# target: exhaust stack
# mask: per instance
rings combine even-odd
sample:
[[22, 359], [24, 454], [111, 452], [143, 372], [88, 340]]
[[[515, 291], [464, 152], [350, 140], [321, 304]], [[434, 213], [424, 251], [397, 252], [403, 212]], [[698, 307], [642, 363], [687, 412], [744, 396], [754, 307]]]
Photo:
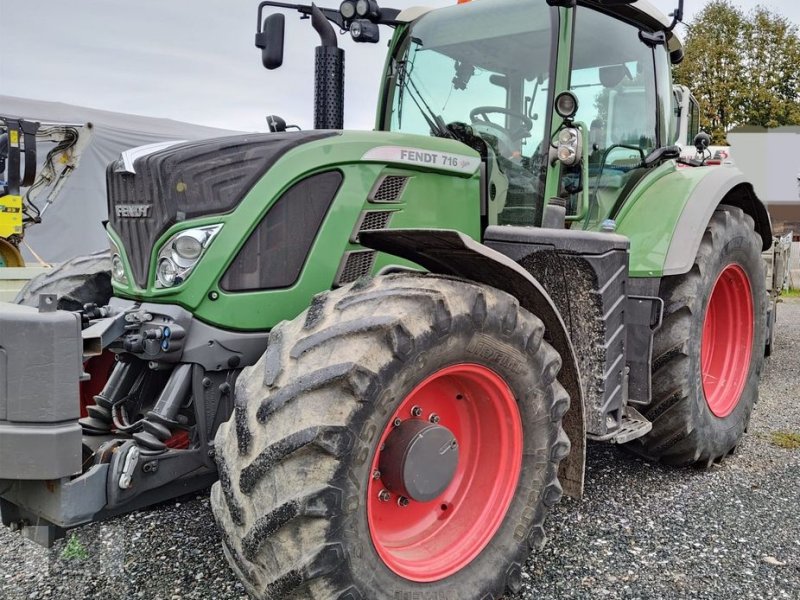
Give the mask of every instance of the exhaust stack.
[[335, 31], [330, 23], [323, 13], [316, 5], [312, 3], [312, 25], [320, 36], [321, 45], [316, 47], [315, 52], [314, 125], [314, 129], [343, 129], [344, 91], [344, 50], [338, 47]]

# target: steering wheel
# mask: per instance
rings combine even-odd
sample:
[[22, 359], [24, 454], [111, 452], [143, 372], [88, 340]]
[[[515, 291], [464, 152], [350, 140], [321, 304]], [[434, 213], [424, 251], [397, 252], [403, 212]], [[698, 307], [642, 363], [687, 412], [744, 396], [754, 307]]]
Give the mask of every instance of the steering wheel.
[[[502, 131], [508, 136], [513, 139], [521, 139], [528, 136], [533, 126], [533, 120], [528, 116], [522, 113], [510, 110], [504, 107], [494, 106], [480, 106], [471, 110], [470, 114], [470, 118], [473, 124], [487, 124]], [[488, 116], [489, 113], [498, 113], [518, 119], [521, 124], [514, 129], [508, 129], [493, 122]]]
[[[515, 143], [529, 136], [533, 125], [533, 120], [525, 114], [507, 109], [499, 106], [480, 106], [470, 110], [470, 120], [476, 129], [497, 137], [501, 147], [501, 154], [510, 154]], [[512, 129], [507, 128], [492, 122], [489, 117], [489, 113], [498, 113], [520, 120], [520, 125]]]

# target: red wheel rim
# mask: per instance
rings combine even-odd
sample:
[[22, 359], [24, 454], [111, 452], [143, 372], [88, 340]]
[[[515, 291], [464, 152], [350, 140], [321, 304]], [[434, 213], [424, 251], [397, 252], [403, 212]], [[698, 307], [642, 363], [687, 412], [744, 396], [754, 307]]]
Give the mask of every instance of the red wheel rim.
[[[458, 442], [459, 457], [454, 476], [443, 493], [430, 502], [411, 501], [405, 506], [400, 505], [400, 498], [393, 494], [389, 500], [380, 498], [386, 487], [379, 474], [380, 451], [374, 456], [367, 493], [367, 514], [372, 542], [383, 562], [395, 573], [411, 581], [428, 582], [440, 580], [464, 568], [485, 548], [500, 527], [514, 496], [521, 470], [523, 443], [522, 421], [514, 395], [504, 380], [489, 368], [475, 364], [458, 364], [437, 371], [415, 387], [390, 417], [380, 439], [379, 450], [395, 426], [396, 419], [405, 420], [414, 418], [430, 420], [432, 414], [439, 417], [439, 423], [450, 430]], [[415, 408], [421, 409], [421, 414], [414, 416]]]
[[753, 345], [754, 330], [753, 321], [753, 301], [750, 282], [742, 267], [736, 264], [730, 264], [721, 272], [711, 292], [704, 321], [701, 345], [701, 365], [703, 390], [706, 401], [712, 413], [718, 417], [725, 417], [731, 413], [739, 402], [748, 376]]

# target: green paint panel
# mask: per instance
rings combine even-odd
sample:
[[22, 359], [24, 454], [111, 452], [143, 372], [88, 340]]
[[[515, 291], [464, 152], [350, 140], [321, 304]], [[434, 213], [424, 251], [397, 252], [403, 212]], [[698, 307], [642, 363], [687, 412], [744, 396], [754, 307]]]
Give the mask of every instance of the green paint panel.
[[[381, 132], [345, 132], [341, 135], [299, 146], [287, 153], [260, 179], [235, 210], [229, 214], [186, 221], [172, 227], [160, 238], [152, 252], [147, 291], [114, 283], [116, 295], [147, 301], [177, 304], [194, 313], [200, 320], [229, 329], [244, 330], [267, 330], [282, 320], [293, 318], [307, 306], [314, 295], [331, 287], [345, 251], [363, 249], [349, 241], [363, 210], [393, 210], [390, 228], [429, 228], [444, 227], [460, 230], [476, 239], [480, 238], [479, 175], [447, 172], [422, 166], [361, 160], [367, 151], [380, 146], [400, 146], [478, 157], [477, 153], [454, 140]], [[338, 168], [344, 176], [342, 184], [315, 240], [297, 283], [286, 289], [231, 293], [220, 290], [218, 283], [227, 268], [254, 229], [281, 194], [293, 184], [311, 174]], [[159, 250], [179, 230], [222, 222], [222, 228], [193, 272], [182, 285], [167, 290], [154, 288], [154, 267]], [[379, 177], [386, 172], [411, 176], [399, 204], [369, 204], [366, 198]], [[373, 272], [387, 265], [408, 265], [394, 257], [378, 255]], [[212, 301], [208, 294], [217, 291], [218, 298]]]
[[631, 242], [630, 257], [630, 277], [658, 277], [662, 275], [666, 255], [673, 238], [676, 234], [675, 229], [680, 216], [689, 201], [692, 192], [713, 167], [687, 168], [676, 168], [674, 161], [669, 161], [654, 170], [640, 182], [626, 202], [617, 218], [617, 232], [630, 238]]

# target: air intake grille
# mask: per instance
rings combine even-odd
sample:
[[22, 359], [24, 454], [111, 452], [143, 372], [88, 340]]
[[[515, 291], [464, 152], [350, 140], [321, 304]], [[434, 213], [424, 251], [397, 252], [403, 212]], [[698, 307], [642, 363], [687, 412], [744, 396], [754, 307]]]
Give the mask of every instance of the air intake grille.
[[359, 230], [361, 231], [377, 229], [386, 229], [392, 214], [392, 211], [375, 211], [365, 213]]
[[405, 176], [387, 175], [377, 184], [370, 195], [369, 200], [373, 202], [398, 202], [404, 190], [409, 178]]
[[334, 282], [335, 285], [340, 286], [350, 283], [370, 273], [375, 260], [376, 252], [371, 250], [365, 250], [363, 251], [354, 251], [346, 253]]
[[359, 233], [363, 231], [386, 229], [388, 226], [394, 211], [367, 211], [362, 213], [353, 233], [350, 241], [357, 244], [359, 240]]

